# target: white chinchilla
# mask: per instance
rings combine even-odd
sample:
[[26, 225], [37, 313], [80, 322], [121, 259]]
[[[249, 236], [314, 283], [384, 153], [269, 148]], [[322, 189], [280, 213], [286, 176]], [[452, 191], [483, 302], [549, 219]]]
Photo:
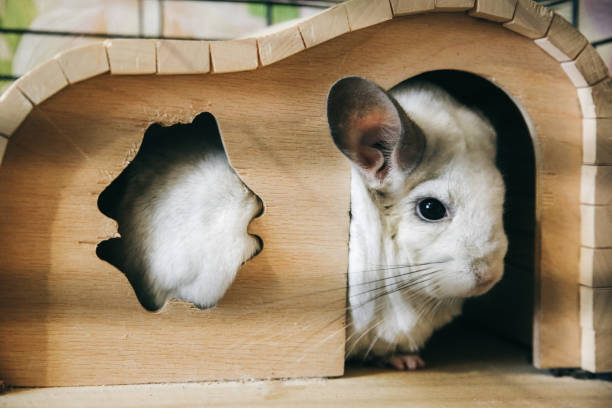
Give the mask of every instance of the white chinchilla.
[[459, 103], [438, 86], [418, 80], [407, 81], [386, 92], [370, 81], [357, 77], [348, 77], [336, 82], [329, 92], [327, 110], [331, 134], [337, 146], [352, 162], [350, 239], [349, 244], [347, 357], [380, 358], [399, 369], [414, 369], [424, 364], [416, 353], [435, 330], [460, 313], [464, 298], [484, 293], [502, 278], [507, 242], [502, 218], [505, 187], [500, 173], [495, 165], [496, 135], [490, 124], [478, 113]]
[[262, 249], [260, 238], [247, 233], [248, 223], [263, 211], [262, 201], [245, 186], [228, 162], [214, 117], [208, 113], [202, 113], [195, 118], [192, 124], [179, 124], [168, 127], [153, 124], [146, 132], [139, 153], [121, 175], [100, 195], [99, 206], [102, 212], [117, 221], [121, 238], [115, 238], [99, 243], [97, 255], [122, 270], [132, 285], [142, 305], [152, 311], [160, 309], [169, 298], [180, 298], [191, 302], [201, 308], [214, 306], [232, 283], [240, 266]]

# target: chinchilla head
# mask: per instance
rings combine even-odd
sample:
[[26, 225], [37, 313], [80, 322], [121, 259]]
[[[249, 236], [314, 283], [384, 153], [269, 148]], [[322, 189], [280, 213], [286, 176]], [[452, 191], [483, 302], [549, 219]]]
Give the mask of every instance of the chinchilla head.
[[[437, 298], [468, 297], [484, 293], [500, 280], [503, 273], [503, 261], [507, 248], [507, 240], [503, 227], [503, 205], [505, 189], [501, 175], [495, 165], [496, 135], [489, 122], [477, 112], [461, 104], [435, 85], [420, 81], [407, 81], [386, 92], [374, 83], [360, 77], [347, 77], [335, 83], [328, 94], [327, 111], [331, 134], [336, 145], [351, 161], [367, 193], [364, 197], [371, 201], [378, 214], [374, 216], [381, 232], [379, 252], [387, 265], [436, 265], [436, 275], [423, 290], [427, 295]], [[354, 218], [355, 207], [366, 208], [352, 202]]]

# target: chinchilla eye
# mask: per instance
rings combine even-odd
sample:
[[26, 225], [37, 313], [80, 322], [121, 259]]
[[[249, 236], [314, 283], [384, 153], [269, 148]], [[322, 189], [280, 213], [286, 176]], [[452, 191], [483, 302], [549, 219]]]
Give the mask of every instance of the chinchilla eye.
[[421, 219], [431, 222], [435, 221], [439, 221], [447, 216], [447, 210], [444, 204], [438, 200], [432, 197], [428, 197], [419, 201], [417, 205], [417, 213]]

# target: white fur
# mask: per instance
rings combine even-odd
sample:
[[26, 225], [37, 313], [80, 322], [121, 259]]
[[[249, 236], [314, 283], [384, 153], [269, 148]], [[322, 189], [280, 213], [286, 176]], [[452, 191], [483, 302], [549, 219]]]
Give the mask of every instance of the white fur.
[[[412, 82], [390, 91], [408, 115], [425, 133], [427, 144], [423, 160], [409, 176], [393, 167], [382, 183], [372, 179], [358, 165], [353, 165], [351, 189], [351, 213], [349, 261], [349, 325], [347, 331], [347, 355], [365, 358], [418, 351], [437, 328], [447, 323], [460, 312], [463, 298], [485, 292], [501, 278], [507, 243], [502, 221], [504, 186], [501, 176], [495, 165], [495, 134], [490, 124], [477, 113], [458, 103], [444, 91], [432, 85]], [[416, 207], [418, 200], [426, 197], [434, 197], [445, 203], [450, 213], [450, 218], [437, 222], [426, 222], [417, 216]], [[387, 291], [391, 291], [411, 279], [414, 287], [378, 297], [384, 290], [378, 289], [384, 284], [392, 284]], [[396, 266], [424, 264], [438, 261], [444, 262], [412, 268], [395, 268]], [[417, 271], [410, 275], [394, 277], [410, 271]]]

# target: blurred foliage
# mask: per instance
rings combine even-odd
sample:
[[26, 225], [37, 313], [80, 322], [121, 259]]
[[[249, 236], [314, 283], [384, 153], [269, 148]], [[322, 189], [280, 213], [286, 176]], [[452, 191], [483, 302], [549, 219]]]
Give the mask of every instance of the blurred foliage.
[[248, 4], [248, 9], [250, 14], [254, 16], [266, 19], [267, 15], [267, 7], [271, 7], [271, 12], [272, 24], [280, 23], [289, 20], [294, 19], [299, 17], [299, 11], [297, 6], [287, 5], [277, 5], [267, 6], [263, 4]]

